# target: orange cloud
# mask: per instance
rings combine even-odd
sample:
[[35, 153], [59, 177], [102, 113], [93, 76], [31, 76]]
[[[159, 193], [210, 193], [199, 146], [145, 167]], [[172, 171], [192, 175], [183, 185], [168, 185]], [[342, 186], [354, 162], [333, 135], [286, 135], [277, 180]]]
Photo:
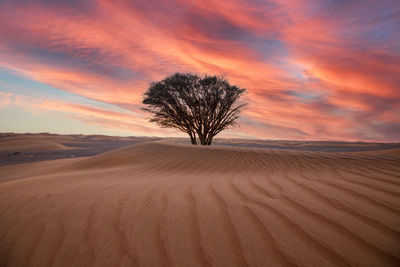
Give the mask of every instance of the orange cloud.
[[106, 0], [72, 1], [63, 3], [34, 0], [30, 1], [2, 1], [0, 19], [0, 67], [18, 72], [29, 78], [77, 95], [125, 108], [138, 114], [140, 118], [130, 119], [131, 113], [117, 113], [93, 107], [86, 107], [71, 103], [40, 102], [40, 109], [52, 110], [60, 103], [65, 112], [88, 123], [107, 121], [111, 127], [122, 127], [136, 132], [155, 131], [161, 135], [173, 133], [149, 124], [139, 108], [143, 92], [150, 82], [175, 72], [193, 72], [223, 74], [232, 82], [248, 89], [246, 100], [249, 105], [242, 119], [243, 127], [230, 131], [229, 135], [266, 138], [322, 139], [400, 140], [396, 130], [400, 128], [399, 105], [400, 100], [399, 43], [399, 6], [385, 1], [335, 1], [275, 0], [266, 2], [237, 0], [229, 1], [206, 0], [202, 1], [177, 0], [173, 1], [148, 1]]

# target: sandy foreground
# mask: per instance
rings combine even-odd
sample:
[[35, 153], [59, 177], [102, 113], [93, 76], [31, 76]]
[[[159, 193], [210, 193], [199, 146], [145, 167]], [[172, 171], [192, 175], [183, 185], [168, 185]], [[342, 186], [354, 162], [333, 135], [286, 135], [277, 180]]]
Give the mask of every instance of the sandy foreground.
[[174, 144], [158, 141], [126, 147], [89, 157], [62, 159], [6, 166], [0, 167], [0, 266], [294, 266], [400, 266], [400, 149], [351, 153], [337, 153], [260, 149], [252, 148], [202, 147]]

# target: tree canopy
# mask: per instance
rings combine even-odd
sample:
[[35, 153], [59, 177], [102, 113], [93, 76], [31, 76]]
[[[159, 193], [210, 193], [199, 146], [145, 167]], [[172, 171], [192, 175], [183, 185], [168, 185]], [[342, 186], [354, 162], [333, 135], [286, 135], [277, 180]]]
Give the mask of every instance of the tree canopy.
[[157, 82], [153, 82], [144, 94], [143, 104], [147, 106], [142, 109], [149, 112], [153, 115], [150, 121], [166, 128], [175, 128], [188, 134], [190, 137], [192, 144], [197, 144], [196, 133], [202, 145], [211, 145], [213, 137], [229, 127], [235, 126], [240, 113], [246, 104], [238, 102], [239, 98], [245, 93], [245, 89], [231, 84], [224, 78], [220, 76], [200, 75], [188, 73], [177, 73]]

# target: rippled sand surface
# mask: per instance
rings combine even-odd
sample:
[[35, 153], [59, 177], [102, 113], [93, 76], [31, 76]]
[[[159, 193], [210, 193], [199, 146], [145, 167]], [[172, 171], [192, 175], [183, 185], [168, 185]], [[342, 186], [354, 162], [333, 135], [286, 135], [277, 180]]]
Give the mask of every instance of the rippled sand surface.
[[333, 153], [221, 147], [200, 147], [154, 142], [135, 145], [90, 157], [47, 161], [0, 167], [0, 266], [293, 266], [400, 266], [400, 150], [351, 153]]

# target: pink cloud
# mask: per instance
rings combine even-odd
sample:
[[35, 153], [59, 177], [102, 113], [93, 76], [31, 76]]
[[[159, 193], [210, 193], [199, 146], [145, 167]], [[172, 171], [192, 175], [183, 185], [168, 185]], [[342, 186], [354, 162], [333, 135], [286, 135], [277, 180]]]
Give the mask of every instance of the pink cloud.
[[[82, 6], [79, 1], [61, 4], [50, 4], [46, 1], [36, 0], [24, 2], [3, 1], [0, 6], [3, 11], [0, 17], [0, 67], [20, 72], [25, 76], [56, 88], [99, 101], [114, 104], [140, 114], [140, 119], [129, 119], [130, 115], [68, 103], [59, 103], [67, 113], [88, 123], [107, 121], [110, 127], [120, 127], [142, 132], [172, 133], [148, 123], [139, 108], [143, 93], [150, 82], [177, 71], [223, 74], [232, 82], [248, 89], [246, 100], [249, 104], [242, 119], [242, 127], [228, 132], [233, 135], [266, 138], [321, 139], [400, 141], [400, 136], [394, 132], [400, 124], [399, 105], [400, 99], [399, 44], [399, 19], [400, 7], [388, 1], [342, 2], [329, 1], [279, 0], [265, 2], [236, 0], [232, 1], [207, 0], [203, 1], [125, 1], [93, 0]], [[40, 109], [54, 110], [56, 103], [41, 101]], [[2, 106], [10, 103], [2, 99]]]

